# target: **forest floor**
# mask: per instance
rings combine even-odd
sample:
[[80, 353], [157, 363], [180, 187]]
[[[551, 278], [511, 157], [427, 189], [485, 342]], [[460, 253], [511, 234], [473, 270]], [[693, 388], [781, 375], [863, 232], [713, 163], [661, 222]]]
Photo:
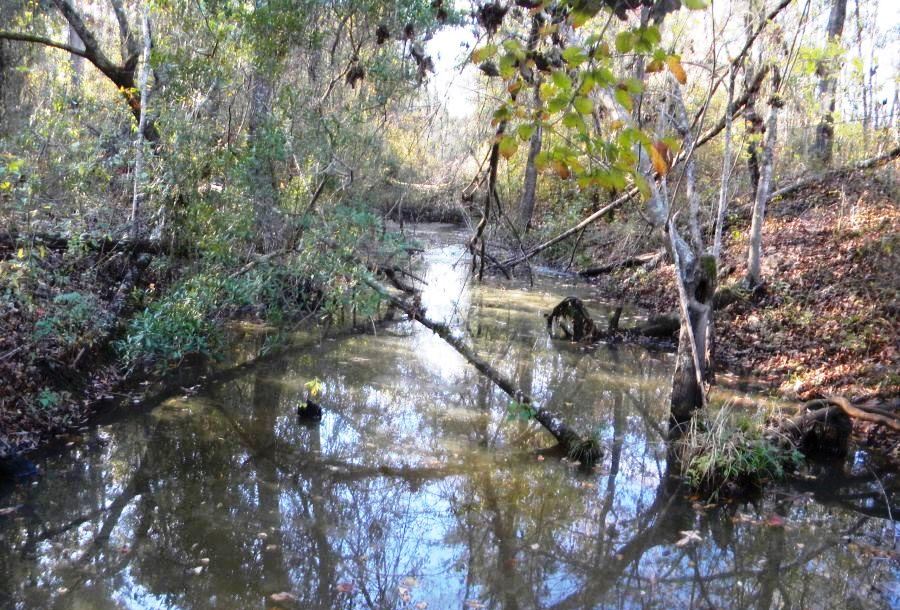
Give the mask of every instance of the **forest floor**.
[[117, 323], [109, 309], [124, 272], [125, 255], [114, 253], [105, 255], [78, 249], [59, 251], [34, 244], [27, 247], [0, 249], [0, 349], [0, 457], [9, 452], [33, 448], [50, 435], [72, 429], [84, 423], [99, 401], [109, 397], [122, 378], [110, 352], [111, 331]]
[[[805, 400], [830, 395], [842, 395], [854, 402], [893, 406], [900, 398], [900, 214], [895, 184], [870, 174], [814, 185], [769, 205], [763, 236], [763, 286], [752, 293], [741, 289], [748, 243], [749, 204], [738, 205], [730, 218], [731, 230], [724, 238], [724, 254], [718, 286], [728, 293], [728, 302], [716, 312], [716, 368], [749, 379], [778, 396], [792, 400]], [[612, 292], [625, 293], [629, 300], [650, 311], [666, 312], [677, 310], [671, 264], [662, 264], [652, 269], [620, 269], [598, 281]]]

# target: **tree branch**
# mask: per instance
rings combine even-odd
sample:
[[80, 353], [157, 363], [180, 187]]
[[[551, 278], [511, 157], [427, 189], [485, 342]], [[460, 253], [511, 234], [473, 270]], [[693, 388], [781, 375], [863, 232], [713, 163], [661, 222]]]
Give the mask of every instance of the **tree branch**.
[[90, 60], [93, 60], [86, 51], [77, 48], [64, 43], [60, 43], [47, 38], [35, 35], [0, 30], [0, 39], [38, 44], [65, 51], [74, 55]]

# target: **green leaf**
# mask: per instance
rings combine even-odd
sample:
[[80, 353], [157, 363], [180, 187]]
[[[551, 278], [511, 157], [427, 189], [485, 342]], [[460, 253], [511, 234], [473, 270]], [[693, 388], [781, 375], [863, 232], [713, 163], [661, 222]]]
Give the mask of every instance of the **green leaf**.
[[707, 0], [684, 0], [684, 4], [688, 9], [693, 10], [702, 10], [707, 8], [708, 6]]
[[517, 59], [514, 55], [506, 54], [499, 59], [499, 69], [501, 76], [505, 79], [511, 78], [515, 75]]
[[594, 16], [594, 13], [579, 9], [575, 9], [572, 13], [570, 19], [571, 19], [571, 23], [574, 28], [579, 28], [586, 24], [589, 19]]
[[597, 83], [602, 86], [608, 86], [616, 82], [616, 78], [612, 71], [604, 67], [599, 67], [593, 71], [592, 76]]
[[587, 60], [587, 55], [582, 48], [575, 46], [568, 46], [562, 53], [563, 60], [572, 67], [576, 67]]
[[498, 49], [497, 45], [491, 44], [478, 48], [472, 52], [471, 59], [474, 64], [479, 64], [492, 57], [496, 54]]
[[582, 82], [577, 91], [582, 95], [586, 95], [590, 93], [596, 85], [596, 81], [592, 73], [586, 73], [583, 78]]
[[547, 110], [552, 114], [559, 112], [568, 106], [569, 102], [569, 98], [563, 95], [559, 95], [550, 101], [547, 106]]
[[557, 94], [557, 89], [552, 83], [544, 82], [540, 85], [539, 92], [539, 96], [542, 101], [546, 101], [552, 98]]
[[626, 89], [616, 88], [614, 95], [615, 99], [628, 111], [632, 110], [633, 106], [633, 102], [631, 97], [629, 93]]
[[531, 124], [521, 124], [517, 129], [517, 134], [520, 140], [525, 141], [530, 140], [536, 129], [535, 125]]
[[499, 140], [499, 151], [500, 155], [507, 159], [511, 158], [516, 152], [518, 148], [518, 144], [515, 138], [506, 134]]
[[594, 105], [592, 100], [586, 97], [582, 96], [577, 96], [573, 101], [573, 106], [580, 114], [587, 115], [593, 111]]
[[570, 77], [562, 70], [557, 70], [552, 73], [551, 77], [555, 85], [561, 90], [567, 92], [571, 91], [572, 86], [572, 82]]
[[623, 31], [616, 36], [615, 45], [616, 50], [621, 54], [627, 53], [632, 50], [634, 43], [634, 34], [630, 31]]
[[581, 115], [573, 112], [566, 114], [563, 118], [562, 122], [564, 126], [577, 130], [581, 133], [586, 133], [587, 129], [587, 125]]
[[503, 46], [506, 51], [514, 56], [520, 60], [525, 58], [525, 50], [522, 46], [520, 42], [515, 39], [511, 38], [503, 41]]

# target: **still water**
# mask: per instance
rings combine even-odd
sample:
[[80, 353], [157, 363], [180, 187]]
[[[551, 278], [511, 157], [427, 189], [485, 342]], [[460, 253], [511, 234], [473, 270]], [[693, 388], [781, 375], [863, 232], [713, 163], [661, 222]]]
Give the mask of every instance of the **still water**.
[[[568, 285], [559, 277], [537, 276], [533, 285], [496, 279], [472, 286], [459, 234], [429, 227], [421, 237], [430, 244], [419, 271], [427, 282], [422, 299], [430, 315], [473, 338], [478, 350], [541, 403], [551, 405], [582, 433], [596, 433], [604, 444], [604, 460], [587, 473], [548, 451], [553, 439], [535, 424], [509, 420], [508, 399], [430, 331], [406, 321], [376, 326], [366, 335], [297, 336], [297, 346], [260, 364], [220, 370], [184, 381], [191, 389], [128, 406], [38, 461], [44, 475], [34, 483], [0, 490], [0, 608], [413, 608], [417, 609], [744, 608], [887, 608], [900, 606], [895, 490], [897, 473], [883, 471], [862, 454], [770, 489], [754, 502], [712, 507], [687, 496], [668, 480], [664, 428], [672, 356], [639, 348], [599, 346], [590, 350], [547, 338], [543, 315], [564, 296], [579, 294], [598, 315], [605, 307], [588, 287]], [[295, 416], [312, 379], [322, 380], [325, 415], [320, 425], [302, 425]], [[259, 349], [259, 338], [249, 337], [242, 348], [247, 354]]]

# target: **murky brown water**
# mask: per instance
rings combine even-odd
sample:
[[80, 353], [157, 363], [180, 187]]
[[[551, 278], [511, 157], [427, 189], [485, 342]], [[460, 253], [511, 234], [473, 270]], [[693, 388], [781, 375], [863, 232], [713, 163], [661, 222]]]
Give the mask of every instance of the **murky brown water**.
[[[538, 278], [535, 288], [497, 280], [478, 287], [467, 284], [464, 252], [445, 231], [444, 244], [427, 251], [424, 302], [433, 318], [445, 318], [476, 339], [477, 348], [539, 400], [552, 405], [580, 430], [599, 434], [607, 453], [597, 472], [586, 474], [553, 456], [540, 454], [553, 440], [536, 425], [508, 420], [508, 399], [430, 332], [405, 321], [377, 329], [377, 334], [330, 339], [202, 384], [196, 396], [171, 398], [153, 409], [140, 407], [75, 439], [72, 446], [39, 461], [45, 475], [33, 484], [0, 490], [0, 520], [0, 608], [265, 608], [274, 593], [291, 592], [300, 608], [502, 608], [506, 609], [657, 608], [886, 608], [900, 605], [893, 498], [896, 474], [881, 472], [862, 455], [793, 483], [772, 487], [757, 502], [705, 510], [666, 482], [666, 453], [662, 439], [671, 357], [630, 347], [585, 349], [547, 339], [542, 314], [566, 294], [580, 294], [598, 312], [602, 307], [588, 291], [549, 277]], [[324, 381], [326, 414], [320, 426], [302, 426], [294, 415], [312, 378]]]

